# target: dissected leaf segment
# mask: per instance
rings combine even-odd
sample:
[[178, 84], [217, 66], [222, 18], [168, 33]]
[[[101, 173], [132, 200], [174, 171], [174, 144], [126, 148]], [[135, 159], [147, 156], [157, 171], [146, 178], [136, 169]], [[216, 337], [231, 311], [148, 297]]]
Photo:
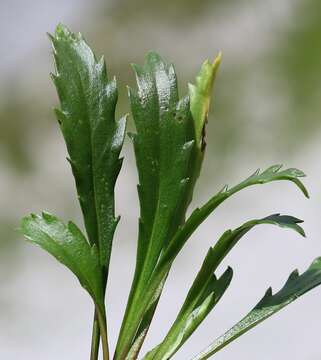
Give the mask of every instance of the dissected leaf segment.
[[[206, 127], [214, 81], [221, 59], [220, 55], [212, 62], [205, 60], [194, 83], [189, 85], [185, 96], [179, 96], [176, 75], [173, 65], [166, 63], [157, 53], [149, 52], [143, 66], [133, 65], [138, 87], [128, 91], [136, 132], [130, 134], [134, 148], [139, 178], [138, 190], [140, 205], [139, 228], [135, 272], [113, 360], [129, 360], [138, 358], [141, 348], [150, 326], [165, 283], [175, 258], [193, 233], [218, 206], [234, 194], [250, 186], [284, 180], [294, 183], [307, 198], [309, 194], [300, 179], [305, 176], [303, 172], [294, 168], [284, 169], [278, 164], [263, 171], [257, 171], [240, 183], [231, 187], [225, 186], [206, 203], [193, 211], [190, 216], [186, 215], [201, 168], [206, 147]], [[117, 84], [115, 78], [109, 78], [104, 59], [97, 59], [81, 35], [72, 33], [61, 24], [51, 36], [56, 71], [52, 76], [61, 104], [55, 111], [66, 145], [86, 231], [86, 235], [72, 222], [64, 223], [55, 216], [45, 212], [40, 215], [33, 214], [22, 219], [21, 229], [26, 238], [47, 251], [74, 273], [93, 300], [95, 309], [90, 360], [97, 360], [101, 341], [104, 360], [111, 359], [108, 343], [105, 297], [113, 238], [119, 219], [115, 214], [115, 185], [122, 163], [120, 156], [125, 134], [126, 117], [116, 119], [115, 112], [117, 101]], [[179, 312], [163, 340], [141, 358], [148, 360], [166, 360], [172, 358], [222, 298], [233, 278], [233, 270], [229, 267], [219, 277], [215, 274], [222, 261], [239, 241], [256, 225], [269, 224], [293, 230], [305, 237], [299, 219], [286, 215], [274, 214], [260, 219], [251, 220], [235, 229], [226, 231], [209, 250]], [[269, 289], [259, 303], [242, 320], [192, 359], [208, 359], [231, 342], [311, 289], [321, 284], [321, 260], [317, 258], [302, 276], [295, 270], [282, 289], [275, 294]]]

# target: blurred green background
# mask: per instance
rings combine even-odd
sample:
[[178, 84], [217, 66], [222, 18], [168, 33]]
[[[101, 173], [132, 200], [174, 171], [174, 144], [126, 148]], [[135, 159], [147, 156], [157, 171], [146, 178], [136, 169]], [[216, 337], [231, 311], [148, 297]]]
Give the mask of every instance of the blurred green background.
[[[258, 217], [277, 212], [290, 213], [306, 220], [307, 240], [298, 239], [294, 234], [264, 227], [255, 231], [235, 250], [225, 263], [232, 265], [236, 273], [231, 289], [212, 315], [175, 358], [186, 360], [246, 313], [272, 284], [277, 289], [295, 266], [302, 270], [317, 256], [321, 254], [321, 241], [318, 229], [321, 212], [321, 120], [321, 2], [317, 0], [218, 1], [172, 0], [155, 1], [97, 0], [90, 1], [0, 0], [0, 229], [0, 359], [12, 360], [29, 359], [88, 359], [92, 309], [90, 301], [72, 276], [46, 254], [24, 242], [17, 231], [20, 217], [31, 211], [38, 212], [44, 209], [82, 224], [63, 141], [51, 109], [58, 101], [48, 74], [53, 69], [50, 45], [45, 31], [53, 32], [56, 24], [61, 21], [75, 31], [81, 31], [98, 55], [105, 54], [110, 76], [117, 75], [120, 93], [118, 115], [129, 112], [125, 84], [134, 85], [134, 75], [128, 63], [142, 63], [147, 50], [156, 50], [176, 66], [181, 95], [187, 92], [187, 82], [192, 82], [202, 62], [222, 51], [223, 59], [215, 87], [215, 95], [208, 127], [206, 160], [193, 205], [200, 204], [225, 183], [232, 184], [252, 173], [256, 168], [278, 163], [300, 168], [308, 174], [306, 183], [311, 192], [311, 200], [307, 201], [288, 184], [275, 184], [248, 190], [223, 205], [218, 211], [191, 240], [175, 265], [145, 348], [154, 344], [165, 334], [179, 307], [208, 247], [225, 228], [232, 227], [251, 217]], [[318, 360], [321, 355], [320, 345], [321, 291], [317, 290], [217, 355], [217, 359], [277, 359], [282, 358]], [[138, 204], [136, 192], [137, 177], [131, 144], [127, 138], [124, 151], [125, 161], [117, 188], [117, 206], [122, 218], [115, 241], [108, 297], [111, 344], [115, 342], [133, 270], [136, 243]]]

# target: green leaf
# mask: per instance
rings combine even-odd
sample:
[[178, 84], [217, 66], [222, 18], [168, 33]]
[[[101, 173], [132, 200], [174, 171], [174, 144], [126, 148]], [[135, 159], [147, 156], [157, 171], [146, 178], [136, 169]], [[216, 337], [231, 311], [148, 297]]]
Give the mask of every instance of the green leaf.
[[[137, 310], [135, 306], [139, 306], [138, 296], [142, 295], [145, 287], [156, 265], [163, 248], [173, 236], [180, 224], [184, 221], [187, 204], [190, 195], [189, 176], [191, 169], [191, 155], [195, 147], [193, 122], [190, 110], [188, 96], [179, 100], [176, 75], [173, 66], [164, 62], [158, 54], [152, 52], [147, 55], [143, 68], [134, 64], [138, 90], [129, 89], [132, 112], [136, 128], [136, 134], [131, 134], [134, 146], [139, 177], [138, 191], [140, 202], [140, 211], [139, 234], [135, 274], [116, 353], [116, 359], [123, 357], [129, 350], [128, 337], [135, 336], [141, 319], [137, 319]], [[127, 318], [135, 317], [135, 327], [132, 320]], [[130, 331], [127, 326], [131, 327]]]
[[191, 215], [178, 231], [166, 250], [164, 252], [161, 261], [164, 262], [169, 262], [173, 261], [186, 242], [193, 233], [208, 216], [223, 202], [231, 196], [247, 187], [259, 184], [265, 184], [270, 182], [286, 180], [294, 183], [303, 193], [307, 197], [309, 197], [307, 190], [300, 180], [301, 177], [305, 177], [305, 174], [300, 170], [292, 168], [281, 170], [282, 165], [275, 165], [270, 167], [262, 172], [258, 170], [252, 175], [234, 187], [230, 188], [226, 185], [204, 205], [200, 208], [195, 209]]
[[173, 66], [166, 64], [157, 53], [148, 53], [144, 68], [134, 65], [138, 88], [138, 92], [129, 90], [132, 111], [137, 133], [131, 135], [134, 145], [139, 178], [138, 190], [140, 199], [141, 209], [138, 262], [145, 261], [149, 262], [145, 269], [149, 273], [153, 270], [164, 242], [169, 238], [182, 219], [182, 214], [175, 211], [184, 197], [188, 180], [188, 168], [191, 151], [194, 145], [193, 136], [192, 120], [189, 108], [188, 98], [184, 98], [179, 102], [176, 76]]
[[215, 59], [213, 63], [210, 63], [207, 59], [203, 64], [198, 75], [197, 74], [195, 84], [189, 84], [190, 111], [193, 119], [195, 146], [192, 152], [189, 176], [189, 195], [186, 199], [185, 209], [191, 202], [195, 185], [199, 177], [205, 153], [206, 145], [206, 124], [207, 124], [211, 98], [213, 91], [214, 82], [219, 65], [221, 61], [221, 53]]
[[198, 75], [196, 78], [196, 85], [190, 84], [189, 85], [190, 107], [193, 119], [196, 136], [196, 144], [199, 149], [205, 147], [205, 126], [207, 121], [209, 110], [213, 86], [216, 74], [221, 61], [221, 53], [216, 58], [212, 64], [207, 60], [204, 62]]
[[199, 272], [176, 319], [168, 333], [161, 343], [144, 357], [145, 360], [159, 360], [171, 358], [192, 334], [213, 308], [219, 301], [230, 284], [233, 274], [232, 268], [228, 268], [218, 280], [213, 273], [213, 259], [215, 262], [215, 255], [212, 248], [210, 248]]
[[[145, 66], [141, 67], [134, 65], [138, 87], [138, 91], [129, 90], [131, 105], [137, 133], [131, 136], [134, 144], [139, 177], [139, 184], [138, 188], [141, 210], [136, 266], [134, 279], [123, 324], [131, 322], [129, 312], [133, 312], [137, 317], [137, 311], [133, 309], [133, 301], [139, 304], [138, 293], [143, 296], [145, 287], [156, 265], [163, 248], [167, 246], [180, 225], [185, 221], [185, 214], [192, 197], [195, 184], [199, 174], [203, 159], [205, 147], [205, 142], [197, 137], [201, 126], [203, 134], [209, 106], [210, 96], [218, 63], [212, 64], [205, 62], [196, 81], [196, 85], [190, 85], [189, 91], [192, 96], [191, 105], [187, 96], [179, 100], [176, 75], [173, 66], [164, 62], [157, 53], [149, 53], [146, 58]], [[140, 326], [142, 333], [146, 332], [151, 321], [153, 312], [149, 311], [141, 321], [144, 326]], [[138, 336], [143, 339], [138, 329], [132, 345], [135, 349], [139, 348], [137, 341]], [[125, 324], [122, 329], [120, 339], [129, 331], [124, 329]], [[117, 351], [118, 356], [123, 341], [121, 339]]]
[[252, 220], [247, 222], [239, 227], [233, 230], [227, 230], [220, 238], [214, 247], [214, 252], [216, 255], [216, 267], [218, 267], [221, 262], [242, 237], [254, 227], [257, 225], [268, 224], [276, 225], [281, 227], [290, 229], [295, 231], [301, 235], [305, 236], [304, 230], [297, 224], [304, 222], [301, 220], [291, 216], [275, 214], [264, 218]]
[[193, 360], [200, 360], [207, 359], [243, 334], [251, 329], [286, 306], [294, 301], [309, 291], [321, 284], [321, 258], [317, 258], [311, 265], [301, 276], [296, 269], [290, 276], [284, 286], [280, 291], [273, 295], [270, 287], [260, 302], [255, 306], [253, 310], [234, 326], [223, 335], [216, 340], [202, 352], [193, 358]]
[[98, 246], [102, 266], [108, 267], [110, 257], [113, 235], [118, 221], [115, 217], [114, 210], [114, 189], [116, 180], [121, 167], [122, 161], [119, 157], [123, 142], [125, 130], [125, 117], [119, 121], [115, 121], [115, 109], [117, 101], [117, 89], [115, 79], [108, 80], [105, 62], [103, 58], [98, 61], [90, 48], [81, 35], [72, 33], [62, 25], [58, 25], [54, 36], [50, 36], [53, 45], [56, 73], [52, 77], [57, 89], [62, 109], [55, 110], [66, 144], [81, 206], [90, 243]]
[[[143, 310], [144, 306], [148, 306], [150, 299], [154, 297], [154, 292], [158, 291], [160, 297], [159, 286], [168, 274], [172, 264], [178, 254], [186, 242], [193, 233], [210, 214], [223, 202], [231, 196], [245, 188], [253, 185], [269, 183], [269, 182], [285, 180], [295, 183], [308, 198], [308, 193], [300, 179], [306, 175], [300, 170], [291, 168], [280, 171], [282, 165], [275, 165], [270, 167], [262, 172], [257, 171], [252, 175], [237, 185], [231, 188], [225, 187], [214, 196], [204, 205], [194, 211], [188, 219], [178, 230], [169, 244], [163, 252], [151, 279], [148, 286], [148, 291], [144, 291], [143, 297], [139, 302], [139, 311]], [[230, 245], [232, 249], [233, 240], [232, 236], [223, 241], [218, 242], [220, 246], [225, 246], [227, 251]], [[296, 230], [300, 229], [294, 225], [298, 223], [291, 223]], [[228, 236], [231, 231], [228, 231], [224, 236]], [[283, 218], [285, 224], [287, 219]], [[303, 234], [303, 230], [299, 231]]]
[[[283, 165], [273, 165], [268, 168], [261, 173], [259, 168], [255, 173], [238, 185], [238, 186], [243, 188], [250, 185], [257, 184], [262, 184], [274, 181], [286, 180], [295, 183], [307, 198], [310, 198], [307, 190], [299, 178], [307, 176], [300, 170], [295, 168], [289, 168], [281, 171]], [[226, 187], [225, 191], [229, 191]]]
[[167, 278], [166, 275], [158, 288], [153, 295], [152, 299], [147, 307], [136, 334], [134, 340], [126, 357], [126, 360], [136, 359], [142, 346], [150, 326], [152, 320], [162, 292], [164, 284]]
[[72, 271], [76, 276], [82, 285], [90, 295], [103, 314], [104, 312], [104, 302], [103, 279], [99, 259], [99, 254], [96, 244], [90, 245], [80, 230], [74, 223], [70, 222], [66, 225], [56, 217], [43, 211], [42, 215], [37, 215], [33, 214], [22, 219], [21, 226], [21, 231], [28, 240], [44, 249]]
[[[147, 355], [146, 359], [160, 360], [169, 358], [177, 351], [203, 320], [221, 297], [229, 284], [232, 276], [231, 270], [229, 270], [217, 281], [213, 274], [226, 256], [242, 237], [256, 225], [269, 224], [291, 229], [305, 237], [304, 231], [298, 224], [303, 221], [291, 216], [275, 214], [264, 218], [252, 220], [247, 222], [234, 230], [229, 230], [224, 233], [217, 242], [214, 247], [210, 248], [201, 268], [190, 290], [182, 308], [177, 318], [162, 343], [155, 349]], [[209, 297], [212, 291], [216, 296], [211, 301]], [[156, 272], [161, 271], [161, 269], [157, 269]]]

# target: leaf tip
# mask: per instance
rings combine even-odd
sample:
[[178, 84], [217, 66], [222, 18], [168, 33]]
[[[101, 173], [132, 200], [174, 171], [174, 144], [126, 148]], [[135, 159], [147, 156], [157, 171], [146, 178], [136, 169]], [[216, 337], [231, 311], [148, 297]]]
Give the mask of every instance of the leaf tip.
[[219, 51], [218, 55], [214, 58], [213, 64], [213, 68], [217, 69], [220, 65], [222, 61], [222, 55], [223, 57], [222, 51]]

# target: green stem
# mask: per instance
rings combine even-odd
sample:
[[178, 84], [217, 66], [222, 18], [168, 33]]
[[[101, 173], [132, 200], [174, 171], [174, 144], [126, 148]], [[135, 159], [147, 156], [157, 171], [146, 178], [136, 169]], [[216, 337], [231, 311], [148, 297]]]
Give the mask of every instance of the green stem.
[[93, 325], [92, 336], [91, 351], [90, 360], [98, 360], [99, 351], [100, 339], [100, 330], [99, 326], [98, 319], [97, 311], [95, 310]]
[[157, 271], [154, 271], [153, 275], [148, 283], [149, 284], [142, 284], [139, 282], [131, 303], [128, 310], [127, 321], [123, 322], [119, 337], [115, 355], [115, 360], [125, 360], [128, 353], [133, 342], [139, 326], [144, 316], [146, 310], [157, 290], [159, 286], [167, 275], [170, 269], [170, 264], [167, 266], [165, 266]]
[[103, 313], [98, 309], [96, 309], [97, 313], [98, 320], [100, 331], [102, 343], [103, 356], [103, 360], [109, 360], [109, 351], [107, 335], [107, 324], [106, 317], [105, 313]]
[[[98, 360], [101, 334], [102, 334], [101, 327], [99, 319], [99, 311], [97, 307], [95, 307], [94, 317], [93, 322], [92, 334], [91, 351], [91, 355], [90, 360]], [[103, 290], [104, 294], [106, 293], [107, 277], [107, 272], [106, 268], [103, 268]], [[107, 351], [108, 349], [108, 343], [106, 313], [105, 308], [102, 317], [103, 321], [105, 325], [106, 333], [105, 337], [107, 342]]]

